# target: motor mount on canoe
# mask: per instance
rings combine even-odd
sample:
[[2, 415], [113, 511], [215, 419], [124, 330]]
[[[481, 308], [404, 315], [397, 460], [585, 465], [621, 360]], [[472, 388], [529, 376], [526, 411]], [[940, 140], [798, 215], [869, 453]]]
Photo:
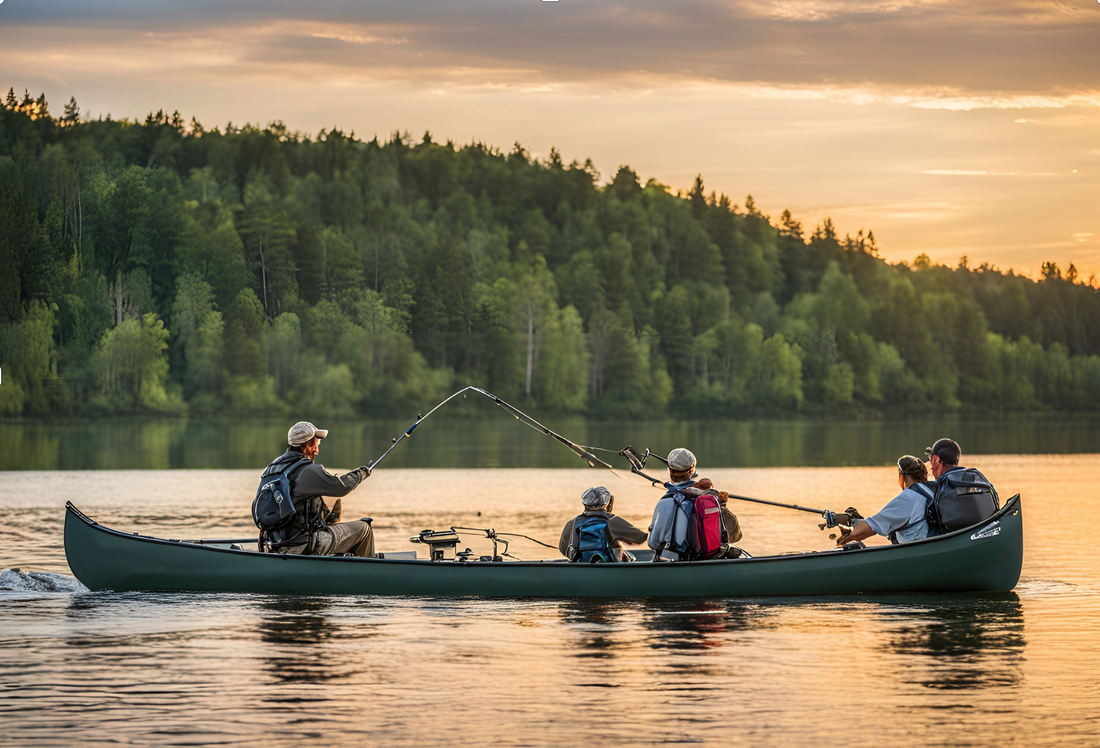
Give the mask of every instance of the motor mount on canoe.
[[506, 561], [457, 553], [454, 560], [279, 555], [229, 547], [232, 542], [170, 540], [126, 533], [96, 523], [68, 502], [65, 523], [65, 549], [69, 565], [77, 579], [92, 590], [222, 592], [513, 597], [699, 597], [835, 595], [912, 592], [990, 592], [1011, 590], [1019, 580], [1023, 554], [1021, 499], [1016, 494], [989, 520], [948, 534], [904, 544], [721, 560], [656, 563], [571, 564], [563, 559], [540, 561]]

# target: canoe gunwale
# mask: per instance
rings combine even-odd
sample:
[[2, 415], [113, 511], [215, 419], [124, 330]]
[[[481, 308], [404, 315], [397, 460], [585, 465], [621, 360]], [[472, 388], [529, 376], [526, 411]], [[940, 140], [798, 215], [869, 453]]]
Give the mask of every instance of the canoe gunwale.
[[[80, 520], [91, 529], [127, 540], [176, 547], [186, 547], [214, 553], [255, 556], [286, 561], [400, 565], [431, 565], [438, 568], [459, 567], [543, 567], [549, 564], [563, 564], [565, 560], [555, 559], [498, 562], [458, 561], [435, 562], [428, 559], [406, 559], [364, 558], [349, 556], [312, 556], [268, 553], [259, 551], [229, 549], [181, 540], [160, 538], [133, 533], [127, 533], [101, 524], [90, 518], [71, 502], [66, 501], [66, 511]], [[993, 516], [971, 526], [942, 535], [900, 544], [868, 546], [856, 549], [829, 549], [730, 559], [674, 561], [662, 561], [657, 564], [664, 567], [679, 567], [757, 564], [842, 555], [847, 557], [872, 553], [881, 553], [942, 543], [948, 540], [986, 527], [1020, 511], [1020, 494], [1014, 494]], [[616, 563], [615, 568], [645, 568], [653, 566], [652, 562]]]

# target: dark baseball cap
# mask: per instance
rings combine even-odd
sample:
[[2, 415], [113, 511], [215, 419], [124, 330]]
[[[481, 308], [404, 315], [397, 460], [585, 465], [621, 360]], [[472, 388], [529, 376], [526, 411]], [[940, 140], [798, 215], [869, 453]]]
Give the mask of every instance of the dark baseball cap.
[[941, 462], [951, 465], [957, 465], [961, 456], [961, 447], [954, 441], [947, 438], [941, 438], [935, 442], [933, 446], [925, 449], [925, 453], [931, 456], [935, 456], [939, 458]]

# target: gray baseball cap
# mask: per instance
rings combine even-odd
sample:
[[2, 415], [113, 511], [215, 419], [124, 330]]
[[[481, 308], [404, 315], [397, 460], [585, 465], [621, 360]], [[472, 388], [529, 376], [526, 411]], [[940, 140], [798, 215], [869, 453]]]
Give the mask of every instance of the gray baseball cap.
[[326, 438], [328, 434], [328, 430], [319, 429], [310, 422], [300, 421], [292, 426], [288, 432], [288, 444], [291, 446], [300, 446], [308, 442], [316, 436], [319, 440]]
[[692, 452], [684, 448], [677, 448], [670, 452], [667, 459], [669, 468], [678, 473], [687, 472], [693, 470], [696, 465], [696, 458]]
[[612, 496], [608, 489], [602, 486], [595, 486], [586, 490], [582, 496], [582, 502], [585, 507], [591, 509], [596, 509], [606, 506], [610, 501]]

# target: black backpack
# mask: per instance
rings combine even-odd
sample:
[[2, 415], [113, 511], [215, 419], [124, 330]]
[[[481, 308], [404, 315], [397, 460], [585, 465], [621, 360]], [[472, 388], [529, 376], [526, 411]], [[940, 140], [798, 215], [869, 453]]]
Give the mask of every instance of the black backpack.
[[259, 486], [252, 507], [252, 513], [256, 526], [266, 533], [283, 528], [289, 525], [293, 519], [296, 510], [291, 497], [291, 481], [293, 474], [312, 461], [300, 454], [284, 454], [274, 461], [262, 473]]
[[931, 536], [945, 534], [977, 524], [989, 518], [999, 510], [999, 498], [996, 490], [980, 471], [970, 468], [948, 471], [937, 480], [935, 494], [928, 502], [927, 517]]

